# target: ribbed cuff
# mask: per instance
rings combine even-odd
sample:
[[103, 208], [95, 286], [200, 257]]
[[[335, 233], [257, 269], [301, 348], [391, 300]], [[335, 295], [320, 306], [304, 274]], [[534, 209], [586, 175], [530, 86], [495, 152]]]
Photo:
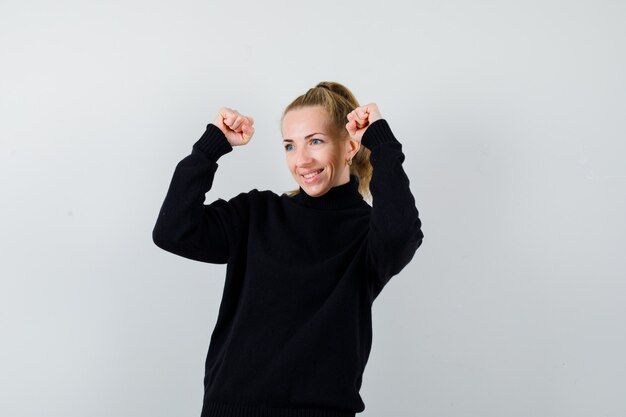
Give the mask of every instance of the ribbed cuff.
[[211, 123], [208, 123], [206, 130], [200, 138], [194, 143], [193, 148], [202, 152], [211, 160], [216, 161], [225, 154], [231, 152], [233, 148], [222, 131], [218, 127]]
[[370, 150], [374, 147], [380, 144], [390, 142], [398, 142], [394, 135], [389, 125], [385, 119], [380, 119], [368, 126], [362, 138], [361, 143]]

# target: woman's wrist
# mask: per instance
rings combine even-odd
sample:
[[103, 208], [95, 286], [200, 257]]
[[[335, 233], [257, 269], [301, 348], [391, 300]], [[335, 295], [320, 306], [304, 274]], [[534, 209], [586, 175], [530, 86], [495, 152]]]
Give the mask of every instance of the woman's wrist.
[[215, 161], [225, 154], [231, 152], [233, 149], [223, 132], [216, 126], [212, 123], [209, 123], [203, 135], [194, 143], [193, 148], [200, 151], [210, 159]]
[[361, 143], [365, 146], [370, 150], [380, 144], [390, 142], [398, 142], [394, 135], [386, 119], [382, 118], [375, 121], [375, 122], [368, 126], [362, 137]]

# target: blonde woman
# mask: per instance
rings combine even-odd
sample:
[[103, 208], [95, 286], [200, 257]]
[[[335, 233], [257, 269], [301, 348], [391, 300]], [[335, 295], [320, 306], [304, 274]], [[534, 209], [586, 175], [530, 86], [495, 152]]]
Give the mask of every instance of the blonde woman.
[[361, 107], [347, 87], [335, 82], [321, 82], [287, 105], [280, 124], [287, 167], [298, 188], [280, 195], [268, 190], [243, 192], [228, 200], [218, 199], [205, 206], [205, 194], [211, 189], [220, 157], [250, 142], [254, 134], [254, 119], [224, 106], [192, 147], [192, 152], [178, 163], [153, 231], [153, 242], [164, 250], [197, 261], [227, 265], [224, 289], [217, 321], [211, 337], [205, 365], [203, 417], [352, 417], [366, 408], [359, 393], [372, 342], [371, 304], [389, 280], [407, 265], [422, 242], [421, 222], [403, 165], [405, 154], [375, 102]]

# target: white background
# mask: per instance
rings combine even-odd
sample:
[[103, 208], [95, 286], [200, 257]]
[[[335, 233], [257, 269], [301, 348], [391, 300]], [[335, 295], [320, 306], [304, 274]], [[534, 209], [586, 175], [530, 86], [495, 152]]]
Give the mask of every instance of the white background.
[[200, 416], [205, 355], [221, 298], [225, 267], [191, 261], [163, 251], [152, 243], [151, 233], [177, 161], [186, 156], [222, 104], [255, 118], [256, 134], [250, 144], [222, 157], [207, 203], [256, 188], [281, 192], [295, 187], [284, 161], [279, 122], [283, 106], [321, 80], [334, 80], [347, 84], [362, 104], [376, 102], [406, 152], [405, 166], [423, 223], [424, 242], [409, 265], [389, 283], [374, 304], [374, 340], [361, 391], [366, 407], [361, 417], [466, 416], [626, 416], [626, 220], [626, 3], [622, 1], [307, 1], [224, 2], [203, 1], [1, 1], [0, 6], [0, 231], [0, 333], [0, 416], [42, 416]]

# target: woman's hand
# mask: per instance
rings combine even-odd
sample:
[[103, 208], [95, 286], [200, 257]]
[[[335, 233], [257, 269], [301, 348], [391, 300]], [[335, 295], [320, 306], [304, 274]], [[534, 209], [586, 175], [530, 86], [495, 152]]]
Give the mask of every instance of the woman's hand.
[[369, 125], [382, 118], [378, 107], [374, 102], [366, 105], [358, 107], [348, 114], [346, 118], [350, 121], [346, 124], [346, 128], [351, 138], [360, 142], [364, 133]]
[[221, 107], [218, 112], [214, 120], [214, 124], [223, 132], [232, 147], [247, 144], [255, 132], [253, 125], [254, 121], [252, 117], [243, 116], [236, 110], [225, 107]]

